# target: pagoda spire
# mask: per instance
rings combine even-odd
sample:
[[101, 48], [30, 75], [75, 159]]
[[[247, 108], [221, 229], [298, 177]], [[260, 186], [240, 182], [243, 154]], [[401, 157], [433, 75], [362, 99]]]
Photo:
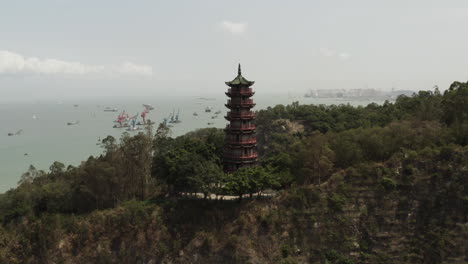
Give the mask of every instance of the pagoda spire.
[[238, 76], [241, 76], [241, 65], [239, 62], [238, 67]]

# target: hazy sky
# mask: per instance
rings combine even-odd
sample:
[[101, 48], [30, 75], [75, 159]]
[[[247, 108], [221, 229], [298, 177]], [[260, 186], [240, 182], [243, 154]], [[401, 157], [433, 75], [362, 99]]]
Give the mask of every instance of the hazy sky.
[[138, 96], [223, 93], [226, 88], [223, 83], [235, 77], [238, 62], [242, 63], [244, 76], [256, 81], [255, 88], [264, 93], [287, 91], [302, 93], [311, 88], [348, 88], [409, 89], [429, 89], [438, 84], [443, 90], [454, 80], [464, 81], [468, 80], [468, 1], [419, 1], [403, 0], [381, 1], [377, 0], [361, 1], [297, 1], [251, 0], [247, 1], [201, 0], [184, 1], [74, 0], [0, 0], [0, 101], [9, 101], [23, 98], [32, 99], [132, 95]]

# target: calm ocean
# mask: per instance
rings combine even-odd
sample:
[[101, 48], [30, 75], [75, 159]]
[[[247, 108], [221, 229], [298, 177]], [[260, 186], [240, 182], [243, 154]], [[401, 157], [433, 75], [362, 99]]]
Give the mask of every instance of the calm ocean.
[[[183, 122], [175, 125], [171, 130], [174, 137], [198, 128], [211, 127], [223, 128], [227, 122], [223, 117], [227, 110], [224, 106], [227, 98], [220, 94], [218, 98], [203, 99], [193, 96], [132, 98], [106, 99], [94, 99], [75, 101], [51, 102], [16, 103], [0, 103], [0, 167], [0, 193], [16, 186], [21, 174], [25, 172], [32, 163], [36, 168], [47, 170], [54, 161], [59, 161], [67, 164], [77, 165], [91, 155], [98, 155], [102, 152], [97, 144], [98, 140], [110, 135], [119, 138], [124, 129], [113, 128], [113, 121], [123, 109], [131, 116], [142, 112], [144, 108], [141, 104], [151, 104], [155, 108], [146, 117], [159, 123], [172, 112], [180, 110], [180, 118]], [[381, 101], [369, 100], [350, 101], [334, 99], [293, 98], [279, 95], [261, 96], [257, 95], [253, 97], [257, 104], [255, 110], [261, 109], [278, 104], [288, 104], [294, 101], [299, 101], [306, 104], [336, 104], [349, 103], [353, 105], [366, 105], [371, 102], [383, 103]], [[104, 112], [105, 107], [117, 108], [120, 112]], [[8, 133], [23, 130], [20, 135], [8, 136]], [[205, 113], [205, 107], [212, 107], [212, 113]], [[214, 112], [219, 110], [223, 111], [213, 120]], [[75, 125], [67, 125], [67, 122], [80, 121]], [[197, 117], [193, 115], [194, 111], [198, 113]]]

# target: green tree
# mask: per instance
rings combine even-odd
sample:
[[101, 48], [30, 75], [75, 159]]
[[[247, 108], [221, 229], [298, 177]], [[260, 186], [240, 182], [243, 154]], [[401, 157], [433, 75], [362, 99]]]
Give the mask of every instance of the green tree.
[[188, 177], [188, 184], [192, 187], [195, 192], [199, 192], [203, 193], [205, 200], [210, 194], [217, 193], [221, 182], [223, 172], [220, 166], [214, 162], [206, 161], [201, 161], [195, 164], [194, 170], [194, 174]]
[[297, 168], [300, 168], [301, 172], [299, 180], [302, 184], [309, 184], [317, 182], [320, 185], [323, 179], [330, 175], [334, 166], [333, 162], [335, 158], [335, 153], [329, 148], [327, 136], [319, 132], [315, 132], [312, 136], [305, 138], [302, 143], [294, 146], [296, 150], [295, 154], [297, 163]]
[[454, 133], [457, 143], [464, 145], [468, 144], [468, 83], [454, 82], [449, 89], [445, 91], [443, 96], [442, 103], [443, 112], [442, 121], [453, 129]]

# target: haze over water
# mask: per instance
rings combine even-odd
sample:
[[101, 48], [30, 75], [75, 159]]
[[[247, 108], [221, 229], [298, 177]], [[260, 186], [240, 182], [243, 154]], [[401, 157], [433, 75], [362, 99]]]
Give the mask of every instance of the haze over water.
[[[125, 110], [131, 116], [141, 112], [143, 108], [142, 103], [151, 104], [156, 108], [148, 114], [147, 118], [153, 120], [158, 124], [172, 112], [180, 110], [180, 118], [183, 122], [171, 128], [173, 138], [195, 129], [209, 127], [223, 128], [226, 124], [224, 117], [227, 110], [224, 105], [227, 99], [221, 90], [218, 95], [207, 98], [212, 100], [206, 100], [196, 96], [135, 97], [112, 99], [82, 99], [78, 101], [51, 101], [12, 103], [1, 103], [0, 130], [0, 193], [15, 187], [22, 173], [32, 164], [38, 169], [47, 170], [54, 161], [58, 161], [75, 166], [92, 155], [97, 155], [101, 154], [101, 148], [96, 144], [99, 138], [103, 139], [108, 135], [119, 138], [125, 129], [113, 128], [113, 121], [121, 111]], [[257, 104], [254, 111], [278, 104], [287, 104], [297, 100], [302, 103], [327, 104], [334, 104], [349, 103], [353, 105], [365, 105], [373, 101], [364, 99], [357, 101], [348, 101], [336, 99], [319, 99], [305, 98], [301, 96], [291, 97], [286, 94], [268, 95], [258, 91], [253, 98]], [[117, 108], [119, 112], [104, 112], [105, 107]], [[13, 137], [6, 134], [20, 130], [24, 131], [19, 135]], [[211, 118], [218, 109], [222, 111], [215, 120]], [[206, 114], [204, 110], [207, 106], [213, 108], [212, 112]], [[67, 125], [67, 122], [79, 121], [78, 125]], [[197, 117], [193, 116], [194, 111], [198, 113]], [[73, 106], [78, 103], [78, 107]]]

